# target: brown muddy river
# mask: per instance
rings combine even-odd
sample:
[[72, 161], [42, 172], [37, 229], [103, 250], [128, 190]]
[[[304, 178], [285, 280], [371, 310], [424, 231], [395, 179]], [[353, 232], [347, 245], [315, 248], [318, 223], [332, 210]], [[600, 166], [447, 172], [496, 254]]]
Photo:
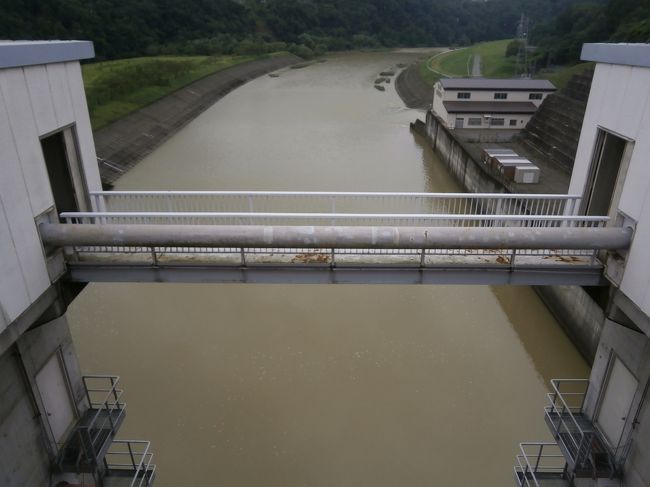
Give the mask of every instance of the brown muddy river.
[[[549, 439], [542, 417], [547, 382], [552, 377], [586, 377], [589, 369], [530, 287], [337, 285], [92, 284], [70, 307], [69, 318], [84, 373], [118, 373], [126, 391], [128, 416], [120, 437], [152, 440], [158, 466], [157, 486], [326, 487], [465, 486], [502, 487], [512, 485], [512, 467], [518, 442]], [[118, 182], [117, 189], [428, 191], [459, 191], [440, 162], [409, 132], [408, 123], [423, 114], [404, 108], [391, 83], [383, 93], [371, 86], [378, 73], [413, 58], [411, 51], [338, 55], [304, 69], [282, 70], [278, 78], [260, 77], [228, 95], [185, 128]]]

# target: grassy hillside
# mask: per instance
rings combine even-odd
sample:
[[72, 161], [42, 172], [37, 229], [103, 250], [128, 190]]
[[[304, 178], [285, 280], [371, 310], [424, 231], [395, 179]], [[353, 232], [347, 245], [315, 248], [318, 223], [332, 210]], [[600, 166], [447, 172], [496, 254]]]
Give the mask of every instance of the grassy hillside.
[[194, 81], [233, 65], [259, 58], [259, 56], [154, 56], [111, 61], [84, 65], [82, 70], [91, 119], [92, 127], [96, 130]]
[[507, 45], [512, 40], [502, 40], [482, 43], [437, 55], [431, 58], [420, 67], [420, 73], [427, 82], [432, 84], [442, 77], [463, 77], [470, 76], [475, 56], [480, 56], [483, 77], [507, 78], [515, 75], [515, 58], [506, 58], [505, 54]]
[[[509, 78], [516, 75], [515, 57], [505, 57], [506, 48], [510, 40], [495, 41], [477, 44], [469, 47], [446, 52], [433, 56], [419, 66], [420, 76], [431, 86], [442, 77], [466, 77], [471, 75], [474, 57], [481, 55], [482, 76], [492, 78]], [[580, 63], [580, 64], [556, 67], [550, 70], [542, 70], [534, 77], [548, 79], [559, 88], [563, 88], [573, 75], [593, 67], [593, 63]]]

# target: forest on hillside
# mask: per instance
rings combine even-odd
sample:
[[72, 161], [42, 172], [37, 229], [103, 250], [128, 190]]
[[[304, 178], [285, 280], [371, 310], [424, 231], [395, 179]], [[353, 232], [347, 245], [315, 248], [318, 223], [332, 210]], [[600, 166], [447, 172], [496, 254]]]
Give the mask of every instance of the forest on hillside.
[[577, 62], [582, 42], [617, 41], [645, 42], [650, 38], [650, 0], [127, 0], [3, 0], [0, 4], [0, 39], [88, 39], [94, 42], [98, 60], [161, 54], [259, 54], [264, 52], [288, 50], [306, 58], [332, 50], [403, 46], [442, 46], [467, 45], [475, 42], [513, 37], [522, 12], [530, 19], [531, 42], [539, 47], [537, 65]]
[[542, 66], [552, 64], [568, 64], [578, 61], [580, 54], [584, 42], [650, 42], [650, 0], [607, 0], [606, 2], [598, 1], [585, 2], [573, 5], [559, 13], [554, 19], [536, 25], [531, 32], [531, 42], [538, 47], [536, 55], [538, 65]]
[[331, 50], [402, 46], [465, 45], [481, 41], [513, 37], [520, 14], [527, 13], [533, 25], [550, 23], [557, 14], [581, 1], [579, 0], [154, 0], [3, 0], [0, 4], [0, 39], [88, 39], [94, 41], [98, 60], [157, 54], [258, 54], [265, 51], [288, 50], [305, 57]]

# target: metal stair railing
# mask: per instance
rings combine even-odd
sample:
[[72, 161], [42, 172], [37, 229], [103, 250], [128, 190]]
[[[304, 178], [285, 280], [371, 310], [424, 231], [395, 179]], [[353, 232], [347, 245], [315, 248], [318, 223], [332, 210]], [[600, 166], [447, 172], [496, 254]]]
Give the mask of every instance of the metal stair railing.
[[105, 475], [110, 477], [112, 475], [128, 476], [132, 475], [132, 479], [129, 487], [149, 487], [153, 484], [153, 480], [155, 475], [156, 465], [152, 463], [153, 459], [153, 454], [150, 450], [150, 442], [142, 440], [114, 440], [111, 445], [104, 459]]
[[80, 471], [82, 464], [96, 466], [100, 463], [102, 450], [115, 436], [119, 425], [125, 414], [126, 404], [120, 400], [124, 390], [118, 388], [119, 377], [108, 375], [86, 375], [82, 377], [85, 393], [89, 408], [81, 423], [67, 444], [74, 444], [75, 438], [78, 442], [79, 450], [75, 462], [76, 471]]
[[[115, 432], [115, 425], [122, 417], [126, 408], [126, 404], [120, 400], [123, 394], [123, 390], [117, 387], [120, 380], [119, 376], [103, 375], [84, 375], [82, 378], [84, 385], [86, 396], [90, 409], [96, 409], [97, 411], [87, 426], [90, 429], [98, 427], [106, 430], [107, 422], [112, 431]], [[102, 412], [106, 413], [104, 420], [100, 423], [98, 421]], [[100, 385], [92, 385], [93, 381], [95, 383], [100, 382]], [[102, 381], [107, 385], [101, 385]]]
[[516, 456], [516, 463], [514, 467], [515, 476], [518, 487], [539, 487], [545, 478], [561, 479], [565, 480], [566, 470], [566, 459], [555, 442], [524, 442], [520, 444], [520, 454]]
[[[589, 383], [587, 379], [554, 379], [550, 381], [554, 392], [547, 394], [550, 404], [545, 410], [546, 416], [554, 427], [553, 436], [565, 445], [567, 450], [571, 454], [573, 463], [582, 466], [587, 459], [588, 445], [588, 436], [583, 430], [573, 413], [581, 413], [584, 404], [584, 400]], [[561, 391], [563, 383], [585, 388], [581, 391], [573, 392]], [[567, 401], [572, 402], [570, 406]]]
[[[606, 452], [611, 477], [615, 472], [612, 456], [589, 421], [590, 427], [586, 430], [576, 418], [576, 414], [583, 414], [585, 400], [589, 385], [589, 379], [555, 379], [551, 381], [553, 392], [547, 394], [551, 405], [544, 409], [549, 422], [553, 425], [553, 433], [558, 442], [564, 445], [566, 450], [576, 467], [584, 469], [589, 469], [595, 474], [598, 468], [593, 454], [595, 445], [599, 443]], [[565, 386], [571, 386], [571, 390], [567, 391]]]

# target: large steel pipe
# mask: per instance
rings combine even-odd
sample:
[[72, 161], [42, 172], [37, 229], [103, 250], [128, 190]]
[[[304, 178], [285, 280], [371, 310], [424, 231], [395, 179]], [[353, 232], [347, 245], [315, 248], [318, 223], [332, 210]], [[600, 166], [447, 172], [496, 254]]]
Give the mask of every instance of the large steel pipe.
[[559, 228], [483, 227], [374, 227], [352, 226], [256, 226], [211, 225], [71, 224], [45, 223], [40, 225], [40, 232], [44, 243], [53, 246], [83, 245], [87, 246], [204, 247], [291, 248], [361, 248], [384, 249], [598, 249], [618, 250], [630, 248], [632, 230], [627, 228]]

